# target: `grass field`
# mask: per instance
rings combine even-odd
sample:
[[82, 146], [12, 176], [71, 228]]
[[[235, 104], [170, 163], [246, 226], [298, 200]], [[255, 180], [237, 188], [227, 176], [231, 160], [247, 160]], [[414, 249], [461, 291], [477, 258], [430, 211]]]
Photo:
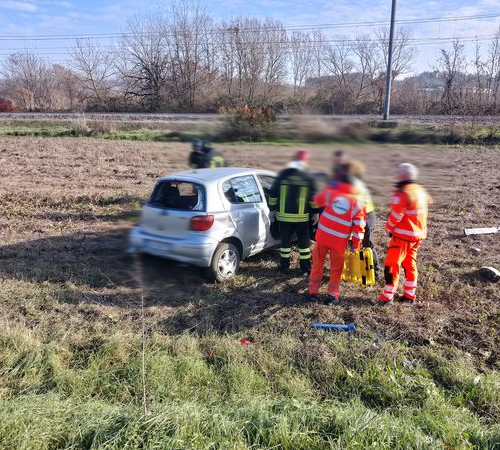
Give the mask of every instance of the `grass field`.
[[256, 124], [251, 121], [233, 123], [231, 116], [217, 115], [184, 115], [176, 116], [120, 114], [82, 115], [35, 114], [28, 116], [12, 114], [0, 116], [0, 137], [63, 138], [93, 137], [101, 139], [112, 140], [167, 142], [188, 142], [195, 138], [207, 139], [215, 142], [252, 141], [289, 145], [299, 142], [313, 142], [327, 144], [382, 143], [424, 145], [436, 144], [469, 145], [483, 145], [494, 146], [500, 144], [500, 129], [498, 117], [457, 117], [439, 116], [401, 117], [386, 122], [378, 120], [378, 116], [321, 116], [299, 115], [280, 116], [274, 124]]
[[[127, 235], [157, 177], [185, 167], [189, 144], [56, 138], [2, 137], [0, 145], [0, 449], [244, 449], [248, 448], [299, 449], [347, 448], [428, 449], [500, 448], [500, 286], [479, 280], [475, 270], [484, 265], [500, 266], [500, 236], [462, 237], [463, 226], [497, 226], [500, 209], [500, 151], [496, 148], [351, 145], [344, 148], [354, 158], [362, 159], [370, 169], [366, 177], [378, 207], [377, 244], [382, 255], [388, 245], [382, 231], [391, 189], [394, 163], [415, 161], [435, 202], [430, 215], [430, 236], [421, 249], [419, 305], [378, 308], [369, 304], [381, 287], [363, 289], [344, 284], [345, 304], [336, 308], [305, 305], [301, 295], [307, 285], [301, 277], [279, 277], [275, 250], [244, 261], [239, 276], [226, 284], [211, 284], [196, 270], [151, 257], [137, 258], [126, 254]], [[294, 152], [293, 146], [224, 144], [219, 146], [237, 165], [280, 169]], [[311, 330], [311, 322], [356, 322], [357, 332], [347, 335]], [[141, 380], [141, 290], [144, 295], [146, 346], [146, 405]], [[312, 171], [328, 169], [332, 147], [314, 144]], [[244, 336], [252, 336], [256, 343], [246, 346], [239, 344]]]

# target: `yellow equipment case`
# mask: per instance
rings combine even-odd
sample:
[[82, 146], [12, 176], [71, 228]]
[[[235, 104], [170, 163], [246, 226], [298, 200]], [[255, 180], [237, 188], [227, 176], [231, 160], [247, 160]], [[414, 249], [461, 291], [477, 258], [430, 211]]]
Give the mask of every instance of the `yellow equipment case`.
[[345, 255], [344, 267], [342, 275], [342, 280], [352, 282], [356, 282], [364, 286], [371, 286], [375, 285], [375, 275], [373, 259], [373, 253], [371, 248], [362, 248], [352, 252], [346, 248]]

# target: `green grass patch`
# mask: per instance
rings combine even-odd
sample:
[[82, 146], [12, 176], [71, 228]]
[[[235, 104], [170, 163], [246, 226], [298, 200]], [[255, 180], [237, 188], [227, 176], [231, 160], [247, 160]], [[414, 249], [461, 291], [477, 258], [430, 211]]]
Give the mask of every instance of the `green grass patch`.
[[281, 448], [285, 449], [346, 448], [364, 449], [369, 447], [387, 449], [430, 448], [494, 448], [500, 441], [500, 427], [498, 423], [498, 371], [477, 373], [466, 355], [457, 353], [451, 359], [438, 352], [412, 350], [397, 342], [387, 342], [376, 348], [369, 345], [365, 339], [322, 333], [303, 341], [294, 336], [261, 334], [255, 344], [247, 347], [240, 345], [238, 337], [230, 335], [197, 337], [188, 335], [173, 337], [155, 331], [148, 338], [146, 363], [147, 371], [147, 415], [142, 414], [142, 401], [140, 339], [115, 328], [106, 334], [88, 341], [63, 336], [41, 337], [24, 329], [7, 327], [1, 332], [0, 367], [0, 447], [35, 449], [73, 448], [97, 449], [142, 448]]
[[86, 130], [81, 130], [65, 126], [43, 127], [35, 127], [18, 126], [14, 127], [0, 127], [0, 136], [13, 136], [18, 137], [22, 136], [29, 137], [97, 137], [105, 139], [120, 140], [145, 141], [171, 141], [180, 139], [178, 133], [173, 133], [162, 130], [141, 129], [137, 130], [118, 130], [109, 132], [90, 129]]
[[[174, 123], [170, 124], [154, 124], [128, 122], [118, 123], [106, 121], [92, 121], [84, 120], [46, 122], [40, 121], [6, 122], [0, 124], [0, 136], [54, 137], [94, 137], [113, 140], [167, 142], [176, 141], [191, 141], [194, 137], [222, 143], [235, 141], [245, 143], [257, 142], [261, 144], [271, 144], [285, 146], [293, 146], [300, 142], [307, 144], [316, 143], [340, 145], [358, 144], [365, 142], [391, 143], [421, 145], [435, 144], [462, 145], [496, 145], [500, 143], [500, 130], [493, 126], [479, 126], [467, 123], [438, 123], [429, 125], [405, 123], [398, 124], [391, 122], [389, 127], [383, 122], [336, 125], [328, 125], [324, 122], [315, 122], [309, 119], [309, 123], [302, 124], [300, 120], [277, 122], [272, 129], [260, 135], [252, 135], [251, 140], [243, 135], [231, 135], [230, 139], [220, 124], [179, 125]], [[167, 125], [172, 129], [166, 129]]]

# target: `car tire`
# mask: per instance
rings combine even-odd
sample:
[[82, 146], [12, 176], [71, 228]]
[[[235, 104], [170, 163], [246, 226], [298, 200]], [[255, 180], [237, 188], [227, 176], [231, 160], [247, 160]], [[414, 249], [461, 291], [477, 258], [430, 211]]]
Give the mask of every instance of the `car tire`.
[[216, 249], [213, 255], [211, 264], [209, 270], [211, 277], [217, 281], [222, 282], [232, 278], [238, 271], [240, 260], [240, 255], [236, 246], [230, 243], [220, 243]]

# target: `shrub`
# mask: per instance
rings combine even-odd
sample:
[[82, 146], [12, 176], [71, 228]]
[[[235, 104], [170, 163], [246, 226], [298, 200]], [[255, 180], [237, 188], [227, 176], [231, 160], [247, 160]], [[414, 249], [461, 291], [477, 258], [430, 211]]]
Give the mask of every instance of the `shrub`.
[[111, 134], [117, 131], [114, 123], [112, 121], [108, 120], [96, 120], [91, 123], [91, 128], [93, 132], [94, 135], [100, 135]]
[[0, 112], [14, 112], [15, 110], [13, 105], [11, 101], [7, 99], [0, 97]]
[[77, 136], [99, 136], [112, 134], [116, 132], [115, 124], [111, 121], [107, 120], [99, 120], [89, 121], [83, 116], [75, 119], [71, 121], [70, 127], [70, 131], [72, 135]]
[[72, 119], [70, 126], [71, 130], [74, 135], [81, 136], [81, 135], [86, 136], [90, 134], [90, 127], [89, 127], [87, 119], [84, 117], [79, 117], [73, 120]]
[[274, 109], [268, 106], [250, 106], [246, 104], [242, 107], [228, 108], [224, 107], [220, 109], [221, 113], [225, 114], [225, 125], [222, 134], [224, 138], [244, 140], [257, 141], [268, 137], [273, 128], [276, 121], [276, 115]]

